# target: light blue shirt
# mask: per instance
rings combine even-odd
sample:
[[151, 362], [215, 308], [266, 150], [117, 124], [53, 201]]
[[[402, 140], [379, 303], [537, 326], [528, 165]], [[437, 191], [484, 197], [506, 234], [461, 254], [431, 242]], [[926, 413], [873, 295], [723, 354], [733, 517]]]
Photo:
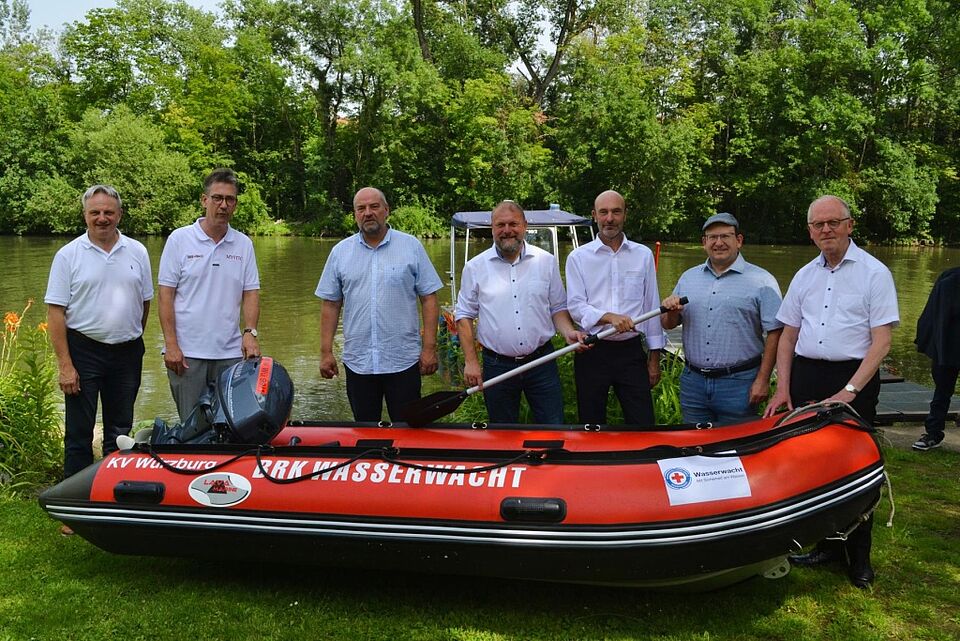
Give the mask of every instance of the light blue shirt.
[[357, 374], [384, 374], [401, 372], [419, 361], [421, 346], [418, 299], [441, 289], [442, 283], [419, 240], [413, 236], [390, 228], [382, 241], [375, 247], [369, 246], [358, 233], [338, 243], [329, 254], [315, 293], [322, 300], [343, 301], [343, 363]]
[[745, 261], [741, 253], [728, 269], [718, 276], [711, 267], [709, 260], [684, 272], [673, 291], [675, 295], [688, 297], [689, 301], [684, 307], [681, 318], [684, 355], [690, 364], [699, 368], [718, 368], [734, 366], [761, 355], [764, 350], [764, 333], [783, 327], [776, 317], [782, 301], [779, 285], [769, 272]]

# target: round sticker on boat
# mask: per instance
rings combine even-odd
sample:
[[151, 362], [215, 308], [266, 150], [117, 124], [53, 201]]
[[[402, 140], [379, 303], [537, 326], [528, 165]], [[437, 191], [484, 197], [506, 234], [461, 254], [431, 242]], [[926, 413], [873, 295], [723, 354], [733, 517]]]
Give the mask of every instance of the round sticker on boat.
[[676, 467], [668, 469], [664, 474], [664, 477], [668, 487], [676, 489], [682, 489], [687, 487], [690, 485], [692, 477], [689, 471], [683, 468]]
[[195, 501], [205, 506], [222, 507], [235, 505], [246, 499], [251, 491], [251, 482], [240, 474], [219, 472], [207, 474], [194, 479], [189, 485], [189, 494]]

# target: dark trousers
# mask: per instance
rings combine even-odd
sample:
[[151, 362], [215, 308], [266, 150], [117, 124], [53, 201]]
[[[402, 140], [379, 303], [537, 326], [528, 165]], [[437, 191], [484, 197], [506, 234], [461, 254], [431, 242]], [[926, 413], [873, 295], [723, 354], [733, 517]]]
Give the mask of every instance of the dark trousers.
[[102, 451], [104, 455], [117, 449], [116, 440], [118, 435], [129, 434], [132, 426], [134, 405], [141, 382], [142, 365], [145, 348], [142, 337], [129, 342], [113, 345], [98, 342], [72, 330], [67, 331], [67, 340], [70, 356], [80, 380], [80, 392], [76, 395], [65, 395], [64, 478], [69, 477], [93, 463], [93, 436], [99, 398], [102, 405], [103, 438]]
[[[861, 360], [837, 361], [825, 361], [795, 356], [791, 375], [790, 394], [794, 407], [828, 398], [844, 388], [860, 365]], [[867, 423], [874, 424], [880, 388], [880, 379], [878, 371], [850, 404]]]
[[934, 362], [931, 366], [932, 377], [935, 385], [935, 391], [930, 403], [930, 409], [925, 421], [925, 432], [936, 439], [942, 439], [944, 435], [944, 428], [952, 396], [954, 392], [960, 369], [954, 367], [942, 365]]
[[[792, 367], [790, 393], [794, 407], [828, 398], [840, 390], [845, 386], [861, 364], [861, 360], [839, 361], [825, 361], [795, 356]], [[873, 514], [866, 521], [851, 532], [843, 546], [849, 564], [857, 568], [863, 561], [868, 561], [872, 544], [872, 534]], [[880, 379], [878, 371], [850, 404], [866, 422], [872, 424], [875, 419], [880, 387]], [[840, 542], [821, 542], [821, 547], [829, 547]]]
[[600, 341], [591, 349], [575, 354], [574, 365], [579, 421], [585, 424], [605, 424], [607, 420], [607, 401], [611, 386], [620, 402], [626, 425], [655, 425], [655, 419], [650, 387], [646, 353], [643, 348], [642, 338], [638, 336], [625, 341]]
[[345, 365], [347, 393], [355, 421], [360, 422], [376, 422], [381, 421], [384, 398], [391, 421], [401, 421], [402, 411], [406, 404], [421, 398], [421, 378], [418, 362], [409, 368], [400, 372], [385, 374], [359, 374], [352, 371]]

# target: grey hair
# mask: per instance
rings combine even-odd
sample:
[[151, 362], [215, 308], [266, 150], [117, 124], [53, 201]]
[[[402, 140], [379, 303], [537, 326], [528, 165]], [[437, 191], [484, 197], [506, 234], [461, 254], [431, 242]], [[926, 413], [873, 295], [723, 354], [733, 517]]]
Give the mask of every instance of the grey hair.
[[847, 202], [838, 196], [830, 195], [823, 195], [812, 202], [808, 208], [807, 213], [807, 218], [808, 224], [812, 219], [812, 212], [816, 205], [820, 204], [822, 202], [832, 201], [840, 204], [844, 213], [844, 217], [851, 217], [852, 219], [850, 208]]
[[118, 204], [119, 209], [122, 210], [123, 206], [121, 198], [119, 194], [115, 188], [109, 185], [103, 184], [97, 184], [88, 188], [81, 197], [81, 202], [83, 210], [85, 211], [88, 200], [97, 194], [102, 193], [116, 200]]
[[354, 201], [354, 208], [356, 205], [356, 197], [361, 191], [365, 190], [371, 190], [375, 192], [378, 196], [382, 204], [385, 208], [389, 208], [389, 204], [384, 193], [380, 189], [370, 186], [359, 189], [354, 196], [353, 203]]
[[514, 201], [509, 199], [505, 199], [498, 204], [494, 208], [491, 213], [491, 220], [494, 213], [501, 209], [506, 209], [520, 214], [525, 220], [526, 218], [524, 210], [519, 204]]

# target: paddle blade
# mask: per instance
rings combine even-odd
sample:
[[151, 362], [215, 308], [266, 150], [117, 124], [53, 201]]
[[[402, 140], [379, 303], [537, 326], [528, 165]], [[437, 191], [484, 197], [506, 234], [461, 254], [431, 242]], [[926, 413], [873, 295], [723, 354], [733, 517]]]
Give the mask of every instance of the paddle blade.
[[469, 395], [464, 391], [439, 391], [407, 404], [403, 409], [403, 419], [409, 426], [418, 427], [431, 423], [455, 411]]

